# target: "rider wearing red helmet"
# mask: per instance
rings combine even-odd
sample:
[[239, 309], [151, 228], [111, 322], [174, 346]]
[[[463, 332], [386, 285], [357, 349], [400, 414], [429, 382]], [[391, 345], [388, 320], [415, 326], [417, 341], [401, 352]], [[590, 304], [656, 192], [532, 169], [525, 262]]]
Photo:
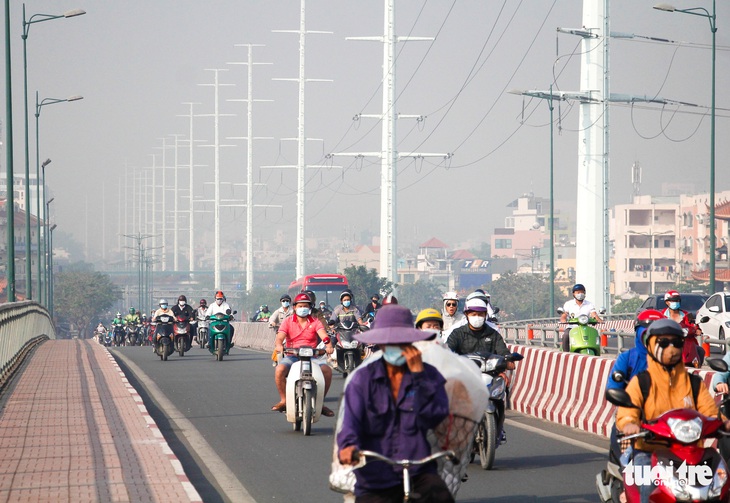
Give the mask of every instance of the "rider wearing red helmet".
[[701, 367], [704, 360], [705, 354], [704, 350], [697, 339], [697, 336], [702, 336], [702, 331], [696, 323], [693, 315], [681, 309], [681, 296], [679, 292], [675, 290], [670, 290], [665, 293], [664, 298], [667, 308], [662, 311], [663, 316], [676, 321], [687, 333], [686, 343], [683, 350], [683, 360], [686, 366], [691, 366], [697, 368]]
[[[215, 302], [209, 306], [206, 312], [206, 316], [209, 317], [219, 313], [227, 314], [231, 309], [230, 305], [226, 301], [225, 296], [222, 291], [217, 291], [215, 295]], [[235, 329], [232, 323], [230, 326], [230, 340], [228, 341], [228, 345], [230, 348], [234, 333]]]
[[[312, 315], [313, 298], [305, 293], [299, 293], [294, 300], [294, 315], [283, 320], [276, 335], [275, 348], [276, 353], [282, 353], [284, 348], [284, 341], [289, 348], [295, 348], [308, 346], [313, 348], [317, 346], [320, 338], [325, 344], [327, 354], [332, 354], [333, 346], [321, 321]], [[297, 361], [297, 357], [290, 355], [280, 359], [275, 371], [275, 383], [280, 396], [280, 401], [271, 408], [272, 411], [284, 412], [286, 408], [286, 379], [292, 364]], [[325, 381], [324, 397], [326, 395], [331, 384], [332, 371], [325, 361], [320, 359], [311, 361], [320, 365]], [[323, 405], [321, 414], [331, 418], [335, 413]]]

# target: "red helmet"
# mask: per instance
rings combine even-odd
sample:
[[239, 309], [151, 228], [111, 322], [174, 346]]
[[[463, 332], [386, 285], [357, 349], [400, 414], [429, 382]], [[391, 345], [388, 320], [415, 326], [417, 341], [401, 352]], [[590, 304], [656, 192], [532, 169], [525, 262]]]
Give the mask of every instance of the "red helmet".
[[306, 303], [310, 304], [310, 307], [312, 305], [312, 301], [310, 297], [310, 296], [305, 293], [301, 293], [297, 295], [296, 296], [294, 300], [294, 304], [301, 303]]
[[398, 304], [398, 301], [396, 297], [391, 293], [387, 295], [383, 298], [382, 304], [383, 306], [391, 304]]
[[217, 291], [215, 295], [215, 299], [219, 299], [220, 298], [225, 300], [225, 296], [222, 291]]
[[670, 290], [665, 293], [664, 298], [665, 301], [672, 300], [679, 300], [680, 298], [680, 294], [678, 291], [674, 290]]
[[635, 322], [635, 329], [642, 327], [646, 328], [654, 321], [665, 317], [660, 311], [651, 309], [647, 309], [639, 313]]

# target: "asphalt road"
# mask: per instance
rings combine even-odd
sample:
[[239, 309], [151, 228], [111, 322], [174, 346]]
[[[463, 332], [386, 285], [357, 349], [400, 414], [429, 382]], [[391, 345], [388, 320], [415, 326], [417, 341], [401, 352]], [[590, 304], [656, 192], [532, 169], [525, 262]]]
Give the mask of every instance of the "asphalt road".
[[[283, 414], [270, 412], [271, 405], [278, 401], [269, 354], [235, 348], [223, 362], [217, 362], [207, 351], [195, 347], [182, 358], [176, 354], [164, 363], [147, 347], [111, 349], [130, 381], [140, 392], [147, 406], [196, 487], [206, 502], [254, 500], [259, 502], [274, 501], [333, 502], [342, 500], [342, 496], [327, 489], [332, 456], [334, 418], [321, 418], [310, 437], [294, 432]], [[468, 469], [469, 480], [463, 484], [457, 498], [461, 502], [571, 502], [598, 501], [595, 488], [595, 476], [604, 466], [608, 442], [603, 438], [514, 413], [508, 413], [508, 442], [498, 449], [494, 470], [485, 472], [476, 461]], [[336, 411], [344, 380], [336, 373], [326, 404]]]

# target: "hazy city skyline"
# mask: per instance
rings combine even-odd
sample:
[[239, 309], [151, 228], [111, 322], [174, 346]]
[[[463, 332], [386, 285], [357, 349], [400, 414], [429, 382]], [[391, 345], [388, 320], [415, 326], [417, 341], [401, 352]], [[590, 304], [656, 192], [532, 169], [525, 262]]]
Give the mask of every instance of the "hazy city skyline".
[[[254, 143], [254, 180], [265, 184], [254, 192], [254, 204], [283, 205], [282, 209], [255, 209], [255, 235], [271, 235], [282, 229], [291, 236], [293, 254], [296, 176], [293, 170], [260, 170], [260, 166], [296, 162], [296, 143], [279, 139], [297, 136], [297, 85], [271, 79], [298, 76], [298, 35], [271, 32], [299, 27], [299, 1], [260, 2], [250, 1], [172, 2], [65, 2], [37, 1], [26, 6], [28, 15], [84, 8], [87, 15], [33, 26], [28, 39], [29, 96], [59, 98], [82, 94], [84, 100], [43, 109], [40, 132], [41, 159], [54, 159], [46, 174], [50, 192], [55, 198], [52, 220], [82, 243], [88, 234], [93, 255], [100, 253], [101, 225], [106, 225], [107, 250], [117, 244], [117, 184], [123, 170], [152, 166], [151, 153], [159, 156], [162, 136], [188, 133], [187, 102], [198, 102], [196, 114], [212, 114], [213, 98], [209, 68], [224, 68], [220, 94], [221, 113], [237, 115], [221, 118], [221, 138], [246, 136], [246, 104], [226, 101], [246, 97], [246, 67], [226, 63], [246, 60], [246, 50], [234, 44], [266, 44], [254, 50], [254, 60], [273, 64], [254, 67], [254, 98], [276, 101], [254, 104], [254, 135], [275, 138]], [[556, 28], [581, 28], [581, 0], [514, 2], [396, 2], [397, 34], [437, 38], [433, 41], [399, 44], [396, 79], [399, 114], [424, 114], [425, 121], [399, 120], [397, 138], [400, 151], [453, 152], [452, 159], [402, 160], [398, 167], [400, 239], [488, 240], [493, 228], [502, 226], [507, 204], [525, 192], [548, 198], [549, 136], [547, 103], [505, 93], [512, 89], [578, 90], [579, 38], [556, 33]], [[702, 108], [616, 105], [611, 107], [611, 206], [631, 200], [631, 165], [638, 161], [643, 167], [642, 193], [658, 193], [661, 181], [692, 181], [700, 192], [707, 192], [709, 177], [710, 32], [706, 19], [652, 10], [653, 1], [611, 1], [611, 31], [685, 42], [681, 44], [660, 44], [641, 39], [611, 38], [611, 91], [615, 93], [655, 96], [701, 105]], [[328, 153], [380, 150], [380, 123], [372, 119], [351, 120], [357, 114], [379, 114], [381, 105], [382, 47], [377, 43], [344, 40], [348, 36], [382, 36], [383, 2], [308, 0], [306, 29], [335, 32], [307, 36], [306, 77], [334, 82], [306, 84], [306, 136], [324, 140], [307, 144], [307, 163], [343, 165], [343, 169], [310, 170], [307, 175], [307, 236], [325, 236], [345, 232], [380, 231], [379, 164], [377, 158], [325, 160]], [[575, 200], [577, 161], [577, 107], [565, 102], [555, 105], [556, 198], [564, 208]], [[717, 64], [717, 191], [728, 189], [727, 105], [729, 8], [718, 3]], [[23, 169], [21, 4], [12, 6], [15, 176]], [[246, 142], [239, 140], [221, 140], [236, 147], [221, 148], [221, 177], [228, 182], [243, 183], [246, 176]], [[212, 179], [212, 148], [196, 147], [195, 156], [197, 187]], [[245, 235], [245, 212], [240, 209], [224, 213], [225, 226], [238, 241]], [[213, 122], [210, 117], [195, 118], [195, 139], [213, 141]], [[106, 191], [106, 223], [101, 222], [102, 191]], [[676, 3], [681, 9], [710, 3]], [[182, 147], [180, 164], [187, 163], [187, 148]], [[244, 198], [245, 190], [237, 187], [236, 197]], [[33, 130], [33, 102], [28, 106]]]

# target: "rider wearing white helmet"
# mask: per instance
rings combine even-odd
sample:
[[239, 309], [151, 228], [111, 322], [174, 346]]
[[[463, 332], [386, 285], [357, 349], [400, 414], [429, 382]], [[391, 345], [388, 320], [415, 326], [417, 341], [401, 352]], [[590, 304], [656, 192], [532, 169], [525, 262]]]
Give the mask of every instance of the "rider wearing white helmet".
[[443, 331], [447, 332], [458, 322], [466, 319], [463, 313], [458, 311], [458, 305], [459, 299], [458, 294], [454, 291], [448, 291], [443, 296]]

